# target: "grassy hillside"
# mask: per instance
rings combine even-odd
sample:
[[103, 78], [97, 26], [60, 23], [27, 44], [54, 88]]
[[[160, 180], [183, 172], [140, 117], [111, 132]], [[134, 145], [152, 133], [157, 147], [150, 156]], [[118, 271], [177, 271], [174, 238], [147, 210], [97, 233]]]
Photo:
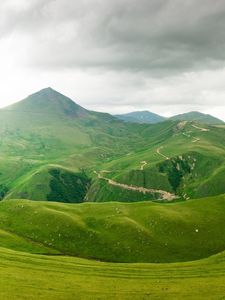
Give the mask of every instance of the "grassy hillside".
[[187, 113], [176, 115], [170, 118], [172, 120], [189, 121], [193, 121], [202, 122], [200, 123], [215, 125], [223, 124], [225, 123], [221, 120], [213, 116], [208, 114], [204, 114], [196, 111], [192, 111]]
[[58, 165], [47, 165], [41, 167], [37, 170], [26, 173], [26, 175], [19, 178], [16, 183], [15, 187], [10, 190], [7, 194], [4, 199], [16, 198], [20, 198], [36, 200], [43, 200], [63, 202], [79, 203], [84, 201], [87, 191], [91, 183], [91, 181], [84, 172], [75, 172], [72, 170], [64, 168]]
[[[196, 260], [221, 252], [225, 249], [225, 195], [216, 197], [171, 204], [160, 204], [144, 202], [130, 204], [116, 203], [100, 203], [66, 204], [20, 200], [9, 200], [0, 202], [0, 229], [33, 244], [49, 248], [58, 253], [107, 261], [122, 262], [170, 262]], [[18, 246], [18, 239], [14, 246], [12, 238], [8, 247], [6, 239], [2, 245], [16, 250], [26, 246]]]
[[[102, 171], [105, 176], [115, 181], [130, 185], [163, 190], [174, 193], [180, 198], [185, 199], [217, 195], [225, 192], [224, 177], [225, 167], [225, 133], [224, 128], [219, 128], [212, 126], [202, 126], [197, 123], [193, 122], [165, 123], [165, 122], [146, 129], [142, 133], [152, 137], [152, 142], [150, 142], [148, 147], [103, 164], [99, 168], [98, 172]], [[95, 176], [92, 186], [87, 196], [89, 200], [100, 201], [104, 199], [112, 201], [119, 201], [151, 200], [153, 196], [139, 193], [138, 197], [135, 192], [128, 192], [114, 186], [110, 185], [105, 181]], [[150, 132], [153, 127], [155, 132]]]
[[8, 300], [22, 300], [29, 299], [34, 300], [39, 299], [48, 300], [99, 299], [116, 299], [120, 300], [129, 299], [141, 300], [146, 299], [159, 299], [172, 300], [176, 299], [181, 300], [185, 299], [192, 300], [203, 300], [207, 299], [214, 300], [223, 299], [225, 295], [225, 289], [224, 285], [225, 275], [224, 271], [225, 267], [225, 257], [224, 253], [199, 261], [185, 263], [167, 264], [120, 264], [104, 263], [76, 258], [66, 257], [34, 255], [0, 248], [0, 270], [1, 274], [0, 287], [0, 293], [1, 299]]

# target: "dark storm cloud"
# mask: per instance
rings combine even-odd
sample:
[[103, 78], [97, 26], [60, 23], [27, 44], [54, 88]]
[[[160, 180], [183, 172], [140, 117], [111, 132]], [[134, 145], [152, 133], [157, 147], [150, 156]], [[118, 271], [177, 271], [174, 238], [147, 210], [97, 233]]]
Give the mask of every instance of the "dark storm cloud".
[[219, 67], [224, 64], [225, 54], [225, 0], [191, 0], [187, 1], [173, 0], [116, 0], [112, 1], [100, 0], [87, 0], [67, 1], [63, 0], [35, 1], [12, 1], [8, 0], [1, 2], [4, 14], [0, 24], [0, 32], [5, 35], [14, 34], [23, 34], [27, 39], [30, 65], [37, 65], [44, 68], [101, 68], [115, 70], [149, 72], [156, 75], [168, 75], [185, 71], [206, 69]]

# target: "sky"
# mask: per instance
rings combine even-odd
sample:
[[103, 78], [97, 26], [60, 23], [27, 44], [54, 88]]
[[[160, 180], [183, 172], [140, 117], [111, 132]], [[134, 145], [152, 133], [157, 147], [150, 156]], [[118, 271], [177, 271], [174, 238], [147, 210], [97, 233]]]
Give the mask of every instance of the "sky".
[[122, 113], [139, 110], [148, 110], [166, 116], [196, 110], [213, 115], [225, 120], [225, 0], [217, 0], [81, 0], [71, 1], [61, 0], [0, 0], [0, 108], [20, 100], [41, 89], [49, 86], [66, 95], [85, 108], [112, 113]]

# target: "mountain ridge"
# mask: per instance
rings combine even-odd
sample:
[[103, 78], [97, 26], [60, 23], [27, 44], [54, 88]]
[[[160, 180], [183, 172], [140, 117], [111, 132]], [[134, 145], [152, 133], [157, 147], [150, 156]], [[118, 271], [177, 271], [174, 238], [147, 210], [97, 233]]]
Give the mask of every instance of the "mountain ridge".
[[209, 114], [205, 114], [201, 112], [197, 111], [192, 111], [185, 113], [178, 114], [168, 118], [155, 113], [151, 112], [147, 110], [139, 111], [135, 111], [123, 114], [117, 114], [113, 115], [106, 113], [101, 113], [94, 111], [86, 109], [78, 104], [70, 98], [50, 87], [42, 89], [15, 103], [0, 109], [0, 111], [18, 111], [28, 113], [43, 113], [47, 111], [47, 113], [52, 112], [50, 113], [65, 114], [74, 117], [91, 116], [95, 116], [101, 114], [103, 117], [112, 116], [112, 118], [126, 122], [132, 123], [147, 124], [154, 124], [168, 120], [181, 121], [196, 121], [202, 123], [213, 125], [221, 125], [225, 124], [224, 121]]
[[224, 121], [209, 114], [205, 114], [197, 111], [191, 111], [189, 112], [176, 115], [167, 118], [149, 111], [144, 110], [146, 111], [136, 111], [123, 114], [119, 114], [113, 115], [117, 118], [123, 121], [133, 123], [149, 124], [153, 124], [161, 122], [168, 120], [181, 121], [196, 121], [202, 123], [213, 125], [221, 125], [225, 124]]
[[142, 111], [136, 111], [128, 113], [123, 114], [119, 114], [115, 115], [114, 116], [121, 120], [125, 121], [126, 122], [146, 123], [153, 124], [160, 122], [162, 122], [166, 120], [166, 118], [159, 115], [146, 110]]
[[216, 125], [224, 124], [225, 123], [221, 120], [209, 114], [205, 114], [197, 111], [193, 111], [181, 114], [180, 114], [170, 117], [171, 120], [191, 121], [196, 121], [207, 124]]

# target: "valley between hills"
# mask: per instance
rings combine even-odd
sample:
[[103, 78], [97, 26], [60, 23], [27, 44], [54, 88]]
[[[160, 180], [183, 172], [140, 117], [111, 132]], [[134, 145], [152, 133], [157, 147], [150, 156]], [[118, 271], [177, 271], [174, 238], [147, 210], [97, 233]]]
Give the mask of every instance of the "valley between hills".
[[50, 88], [46, 88], [13, 105], [0, 110], [0, 246], [1, 260], [0, 299], [176, 299], [225, 299], [225, 251], [225, 126], [223, 122], [208, 115], [193, 113], [176, 116], [169, 119], [163, 119], [154, 115], [153, 125], [136, 115], [122, 117], [86, 110], [67, 97]]

